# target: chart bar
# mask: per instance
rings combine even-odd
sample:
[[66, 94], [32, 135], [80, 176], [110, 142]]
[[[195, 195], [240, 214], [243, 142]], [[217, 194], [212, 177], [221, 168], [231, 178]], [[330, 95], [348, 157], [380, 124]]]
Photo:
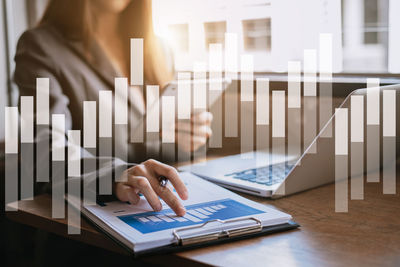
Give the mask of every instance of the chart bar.
[[[269, 114], [270, 104], [269, 105], [270, 100], [269, 93], [270, 95], [269, 86], [269, 78], [257, 78], [256, 81], [256, 150], [266, 152], [264, 153], [269, 153], [269, 143], [270, 133], [269, 122], [270, 118]], [[257, 167], [265, 166], [266, 162], [260, 157], [256, 157], [256, 163]]]
[[351, 98], [351, 150], [350, 158], [351, 156], [351, 199], [356, 199], [360, 200], [364, 199], [364, 145], [364, 96], [360, 95], [352, 95]]
[[[80, 153], [81, 149], [81, 144], [80, 140], [81, 136], [81, 132], [78, 130], [68, 130], [68, 153], [67, 151], [68, 159], [68, 186], [67, 197], [69, 201], [68, 208], [68, 234], [81, 234], [81, 217], [80, 213], [81, 207], [81, 190], [80, 186], [81, 180], [81, 157]], [[75, 206], [71, 205], [70, 201], [77, 201]]]
[[368, 78], [367, 81], [367, 147], [367, 159], [366, 163], [367, 173], [367, 182], [379, 182], [380, 178], [380, 171], [379, 173], [380, 165], [380, 86], [380, 80], [376, 78]]
[[225, 92], [225, 137], [238, 137], [238, 123], [239, 119], [238, 114], [238, 38], [236, 33], [225, 33], [225, 78], [231, 81], [231, 84]]
[[97, 136], [96, 135], [96, 123], [97, 119], [96, 106], [96, 101], [84, 101], [83, 110], [83, 148], [90, 153], [91, 157], [85, 157], [83, 161], [84, 178], [83, 179], [83, 199], [85, 205], [94, 205], [96, 202], [96, 192], [97, 166], [95, 158], [97, 154], [96, 149]]
[[[207, 111], [207, 99], [206, 68], [206, 64], [203, 62], [194, 62], [194, 70], [193, 101], [193, 111], [195, 114]], [[206, 159], [206, 155], [207, 147], [203, 146], [197, 150], [193, 152], [193, 158], [196, 162], [201, 159]], [[198, 136], [200, 135], [198, 128], [195, 129], [198, 129], [194, 131], [195, 135]], [[194, 120], [193, 123], [197, 123]]]
[[254, 142], [253, 138], [254, 132], [254, 71], [254, 60], [252, 55], [242, 55], [241, 58], [241, 109], [241, 131], [240, 135], [241, 147], [241, 153], [246, 153], [241, 155], [242, 158], [253, 157], [253, 153], [248, 153], [254, 150]]
[[191, 130], [191, 74], [188, 72], [178, 72], [178, 98], [177, 102], [178, 108], [177, 107], [178, 117], [177, 131], [178, 130], [177, 136], [178, 152], [178, 161], [190, 161], [191, 157], [190, 147], [191, 147], [192, 138], [190, 134]]
[[41, 136], [42, 141], [36, 143], [36, 178], [37, 182], [49, 182], [50, 162], [50, 136], [48, 136], [49, 130], [49, 122], [50, 118], [49, 105], [49, 78], [37, 78], [36, 81], [36, 132], [37, 136]]
[[383, 194], [396, 194], [396, 90], [383, 90], [383, 123], [382, 127], [383, 131]]
[[304, 151], [307, 151], [307, 153], [317, 153], [317, 145], [316, 141], [311, 147], [309, 147], [316, 136], [317, 132], [317, 114], [318, 110], [317, 105], [317, 80], [316, 76], [317, 70], [317, 53], [315, 49], [304, 49], [304, 62], [303, 66], [304, 74], [304, 118], [303, 122], [304, 136]]
[[130, 111], [129, 115], [130, 133], [130, 143], [144, 144], [144, 120], [145, 108], [143, 104], [145, 102], [143, 98], [144, 94], [143, 86], [137, 86], [130, 89], [129, 92]]
[[222, 148], [222, 111], [223, 113], [222, 105], [221, 90], [223, 90], [222, 77], [222, 44], [210, 44], [209, 49], [209, 103], [215, 103], [209, 107], [209, 111], [213, 114], [213, 119], [211, 127], [213, 133], [209, 140], [209, 148]]
[[18, 107], [5, 107], [5, 206], [5, 211], [18, 211], [18, 158], [18, 137], [19, 127], [18, 123], [19, 119], [18, 111]]
[[[285, 91], [281, 90], [282, 91], [273, 90], [272, 93], [272, 155], [285, 155], [286, 148], [285, 145], [285, 136], [286, 138], [285, 131], [286, 131], [285, 126], [286, 109], [285, 104], [286, 101], [285, 96]], [[284, 181], [282, 185], [276, 192], [277, 195], [285, 195], [285, 186]], [[272, 172], [280, 170], [275, 170], [276, 167], [272, 166]]]
[[130, 81], [131, 79], [131, 85], [137, 85], [142, 86], [143, 84], [143, 76], [144, 78], [143, 71], [143, 62], [144, 64], [143, 55], [143, 39], [141, 38], [132, 38], [130, 41], [131, 55], [130, 66], [131, 76]]
[[298, 61], [289, 61], [288, 64], [288, 154], [298, 157], [301, 155], [301, 63]]
[[53, 114], [52, 117], [52, 183], [52, 218], [65, 218], [65, 204], [64, 206], [65, 198], [65, 149], [65, 114]]
[[161, 112], [162, 120], [162, 157], [164, 161], [167, 161], [175, 158], [175, 107], [175, 96], [162, 96], [162, 114]]
[[34, 142], [34, 101], [33, 96], [21, 96], [20, 100], [21, 108], [20, 106], [21, 119], [20, 124], [21, 122], [21, 159], [20, 169], [21, 185], [21, 199], [32, 200], [34, 194], [33, 190], [34, 178]]
[[337, 108], [335, 114], [335, 212], [348, 212], [348, 146], [348, 112], [347, 108]]
[[159, 91], [159, 85], [148, 85], [146, 88], [147, 92], [146, 93], [146, 140], [147, 158], [159, 158], [160, 140], [160, 114]]
[[[103, 169], [111, 164], [109, 159], [112, 158], [112, 107], [113, 103], [112, 91], [103, 90], [99, 92], [99, 158], [100, 156], [98, 169]], [[104, 195], [108, 195], [112, 194], [112, 172], [106, 172], [99, 180], [99, 194]]]
[[[114, 153], [115, 157], [125, 162], [129, 161], [128, 160], [128, 148], [127, 144], [128, 136], [128, 130], [127, 126], [128, 120], [128, 83], [127, 78], [115, 78], [114, 119], [115, 126], [114, 130], [115, 134], [114, 143]], [[123, 168], [118, 168], [118, 170], [114, 172], [115, 181], [120, 182], [126, 181], [126, 176], [121, 174], [126, 170]]]
[[[320, 34], [319, 41], [319, 69], [320, 93], [319, 102], [320, 112], [319, 129], [321, 130], [328, 122], [332, 115], [332, 74], [333, 62], [332, 45], [333, 47], [332, 38], [332, 34], [328, 33], [323, 33], [325, 34]], [[332, 128], [330, 123], [327, 127], [323, 132], [321, 137], [325, 137], [330, 138], [332, 135]]]

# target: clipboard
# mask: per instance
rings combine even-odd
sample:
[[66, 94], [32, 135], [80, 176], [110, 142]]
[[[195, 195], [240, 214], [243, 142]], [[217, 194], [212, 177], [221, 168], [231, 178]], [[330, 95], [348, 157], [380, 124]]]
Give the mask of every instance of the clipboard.
[[[124, 244], [102, 228], [89, 219], [90, 222], [94, 224], [97, 229], [105, 234], [117, 243], [126, 249], [126, 250], [132, 257], [137, 258], [147, 256], [162, 254], [175, 253], [189, 250], [203, 247], [236, 241], [275, 233], [290, 230], [296, 229], [301, 226], [297, 223], [291, 220], [284, 224], [273, 225], [269, 226], [262, 226], [261, 221], [254, 217], [246, 217], [248, 218], [243, 218], [227, 220], [222, 220], [218, 219], [205, 222], [203, 224], [186, 227], [173, 230], [172, 234], [176, 241], [176, 242], [168, 245], [137, 252], [133, 251]], [[224, 225], [235, 222], [246, 221], [246, 219], [255, 223], [245, 227], [228, 228], [203, 234], [186, 236], [181, 235], [186, 231], [189, 231], [195, 229], [200, 229], [213, 222], [218, 222]]]

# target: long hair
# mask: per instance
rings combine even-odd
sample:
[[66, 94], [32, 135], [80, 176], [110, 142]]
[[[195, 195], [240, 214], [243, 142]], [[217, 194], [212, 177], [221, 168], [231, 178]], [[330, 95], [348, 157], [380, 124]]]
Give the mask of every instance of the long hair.
[[[127, 55], [125, 64], [129, 69], [130, 38], [144, 38], [144, 75], [145, 81], [149, 84], [160, 85], [162, 86], [171, 79], [173, 75], [167, 66], [164, 52], [159, 40], [154, 33], [152, 18], [152, 0], [133, 0], [120, 15], [120, 35], [123, 41], [125, 54]], [[91, 5], [96, 2], [91, 0], [50, 0], [43, 16], [39, 24], [49, 23], [55, 26], [62, 34], [68, 38], [81, 40], [89, 57], [91, 56], [88, 48], [95, 37], [96, 23], [96, 18], [92, 11]]]

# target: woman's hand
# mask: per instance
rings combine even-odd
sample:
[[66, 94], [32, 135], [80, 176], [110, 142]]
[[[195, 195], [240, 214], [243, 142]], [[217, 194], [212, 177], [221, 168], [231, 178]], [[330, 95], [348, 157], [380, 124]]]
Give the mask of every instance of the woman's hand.
[[205, 111], [192, 115], [190, 122], [186, 122], [178, 121], [176, 125], [176, 138], [181, 140], [181, 143], [176, 140], [180, 149], [186, 152], [190, 152], [195, 151], [206, 144], [208, 138], [212, 135], [211, 124], [213, 117], [211, 113]]
[[158, 177], [165, 176], [171, 183], [182, 200], [186, 200], [188, 197], [188, 192], [185, 185], [180, 178], [175, 168], [159, 162], [155, 160], [150, 159], [141, 164], [137, 165], [126, 170], [123, 175], [126, 176], [126, 182], [118, 182], [115, 186], [115, 193], [119, 200], [124, 202], [128, 201], [132, 204], [137, 204], [140, 199], [139, 193], [143, 194], [155, 212], [162, 210], [162, 205], [159, 199], [160, 196], [172, 209], [179, 216], [185, 215], [186, 211], [179, 199], [175, 196], [168, 185], [164, 187], [160, 186], [159, 183]]

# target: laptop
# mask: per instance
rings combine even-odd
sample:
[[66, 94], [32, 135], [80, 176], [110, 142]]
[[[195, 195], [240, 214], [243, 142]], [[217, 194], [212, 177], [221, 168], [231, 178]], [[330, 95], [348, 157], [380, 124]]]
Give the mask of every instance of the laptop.
[[[277, 198], [299, 192], [333, 182], [335, 179], [335, 154], [334, 123], [335, 114], [333, 114], [330, 119], [311, 143], [308, 147], [304, 147], [304, 151], [301, 155], [279, 154], [273, 154], [268, 151], [257, 151], [229, 156], [224, 157], [200, 163], [183, 166], [178, 170], [189, 171], [203, 178], [230, 189], [258, 196], [273, 198]], [[366, 104], [366, 96], [367, 89], [360, 89], [352, 92], [339, 107], [350, 108], [350, 99], [351, 95], [363, 95]], [[384, 90], [396, 90], [396, 98], [398, 103], [400, 92], [400, 85], [384, 86], [377, 88], [370, 88], [367, 90], [379, 90], [380, 94]], [[283, 151], [291, 151], [291, 149], [283, 148]], [[381, 155], [376, 153], [378, 158]]]

